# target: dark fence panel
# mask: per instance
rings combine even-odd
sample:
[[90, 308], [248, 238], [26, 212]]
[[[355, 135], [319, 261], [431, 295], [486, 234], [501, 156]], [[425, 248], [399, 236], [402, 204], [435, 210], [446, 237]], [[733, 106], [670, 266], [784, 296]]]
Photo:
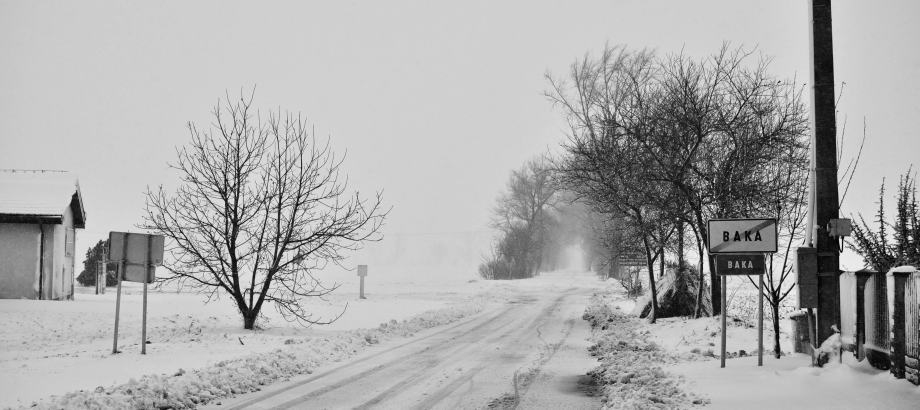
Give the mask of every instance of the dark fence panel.
[[887, 281], [884, 273], [873, 274], [866, 284], [865, 295], [866, 336], [865, 351], [866, 357], [871, 365], [877, 368], [886, 370], [890, 368], [889, 350], [890, 335], [887, 294]]

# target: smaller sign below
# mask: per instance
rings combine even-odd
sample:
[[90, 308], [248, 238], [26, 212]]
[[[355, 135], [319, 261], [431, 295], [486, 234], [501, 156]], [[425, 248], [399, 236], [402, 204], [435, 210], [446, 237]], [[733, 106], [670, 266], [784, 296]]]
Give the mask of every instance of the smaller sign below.
[[716, 266], [716, 273], [719, 275], [761, 275], [765, 274], [765, 259], [763, 255], [714, 255]]
[[360, 277], [366, 277], [367, 275], [367, 265], [358, 265], [357, 268], [357, 275]]

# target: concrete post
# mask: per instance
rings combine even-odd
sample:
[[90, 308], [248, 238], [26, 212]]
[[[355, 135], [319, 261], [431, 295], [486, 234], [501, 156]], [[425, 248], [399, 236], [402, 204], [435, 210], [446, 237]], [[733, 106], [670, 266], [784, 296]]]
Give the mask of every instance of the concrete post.
[[818, 287], [817, 338], [814, 342], [818, 345], [834, 334], [833, 325], [840, 325], [839, 280], [839, 250], [836, 238], [829, 236], [826, 227], [831, 219], [836, 219], [839, 215], [839, 201], [837, 187], [836, 140], [834, 78], [831, 0], [812, 0], [809, 8], [811, 20], [811, 87], [812, 115], [815, 167], [815, 244], [818, 260]]
[[866, 341], [865, 296], [865, 289], [867, 281], [877, 272], [868, 269], [864, 269], [854, 272], [857, 278], [856, 287], [856, 333], [855, 337], [857, 346], [856, 349], [856, 356], [860, 361], [866, 358], [864, 347]]
[[912, 272], [889, 272], [888, 275], [893, 278], [891, 294], [893, 294], [892, 309], [890, 313], [891, 321], [890, 325], [891, 327], [890, 356], [891, 366], [890, 371], [894, 377], [901, 379], [905, 377], [905, 285]]

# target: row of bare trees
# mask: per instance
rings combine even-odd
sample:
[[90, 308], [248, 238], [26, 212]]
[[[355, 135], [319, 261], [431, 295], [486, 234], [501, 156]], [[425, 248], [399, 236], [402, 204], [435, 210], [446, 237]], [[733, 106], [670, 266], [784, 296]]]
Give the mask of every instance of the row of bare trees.
[[[710, 269], [708, 295], [703, 295], [704, 260], [713, 256], [706, 254], [707, 220], [723, 218], [778, 218], [789, 245], [800, 232], [804, 215], [808, 159], [808, 122], [802, 98], [802, 87], [768, 73], [770, 58], [757, 57], [750, 51], [725, 45], [717, 53], [698, 60], [683, 54], [660, 56], [648, 49], [630, 50], [623, 46], [608, 46], [598, 55], [588, 54], [571, 65], [565, 76], [546, 74], [549, 86], [546, 97], [558, 107], [569, 124], [562, 154], [553, 160], [554, 175], [577, 199], [611, 220], [620, 221], [619, 245], [632, 246], [646, 255], [649, 280], [653, 285], [656, 261], [662, 268], [665, 251], [672, 248], [684, 260], [684, 225], [693, 233], [686, 244], [696, 244], [699, 260], [696, 312], [699, 316], [704, 296], [709, 296], [714, 314], [720, 314], [720, 278]], [[776, 274], [767, 277], [770, 303], [777, 307], [788, 292], [790, 265], [786, 254], [778, 257]], [[657, 314], [655, 286], [651, 286], [652, 322]]]

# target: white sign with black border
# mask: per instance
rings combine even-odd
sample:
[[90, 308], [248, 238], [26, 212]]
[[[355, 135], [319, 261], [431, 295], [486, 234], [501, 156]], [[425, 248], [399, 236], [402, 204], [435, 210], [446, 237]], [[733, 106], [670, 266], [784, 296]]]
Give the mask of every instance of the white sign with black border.
[[777, 224], [776, 219], [714, 219], [708, 221], [708, 248], [710, 254], [745, 253], [777, 253]]

